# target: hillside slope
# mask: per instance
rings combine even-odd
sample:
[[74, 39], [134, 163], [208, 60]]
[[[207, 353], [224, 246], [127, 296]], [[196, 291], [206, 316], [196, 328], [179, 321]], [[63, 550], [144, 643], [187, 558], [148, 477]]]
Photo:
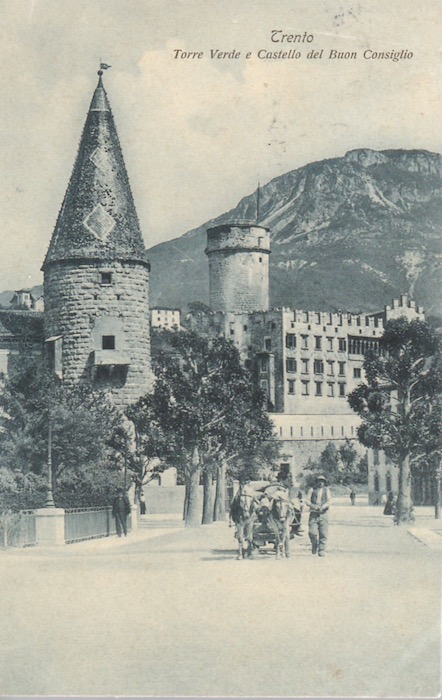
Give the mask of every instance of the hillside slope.
[[[442, 315], [441, 283], [442, 253], [442, 155], [423, 151], [378, 151], [361, 149], [348, 152], [345, 156], [313, 163], [277, 177], [260, 189], [260, 223], [271, 229], [272, 250], [270, 272], [271, 305], [324, 310], [347, 309], [353, 311], [372, 311], [380, 308], [401, 292], [408, 292], [431, 314]], [[176, 239], [155, 246], [148, 251], [151, 264], [151, 305], [182, 307], [194, 300], [208, 301], [208, 262], [204, 253], [207, 228], [222, 221], [237, 219], [256, 219], [256, 193], [242, 199], [235, 208]]]

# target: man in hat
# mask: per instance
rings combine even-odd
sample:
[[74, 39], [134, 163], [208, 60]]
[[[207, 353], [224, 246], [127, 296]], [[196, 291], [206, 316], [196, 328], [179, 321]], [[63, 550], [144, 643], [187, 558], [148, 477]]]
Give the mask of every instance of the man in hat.
[[115, 519], [116, 525], [116, 531], [119, 538], [122, 534], [127, 535], [127, 518], [131, 510], [130, 502], [123, 488], [119, 488], [113, 501], [112, 508], [112, 514]]
[[330, 506], [331, 496], [330, 491], [326, 484], [326, 478], [322, 475], [318, 475], [315, 480], [315, 485], [309, 492], [307, 498], [307, 505], [310, 509], [309, 522], [309, 535], [312, 547], [312, 554], [317, 554], [322, 557], [325, 556], [325, 550], [328, 533], [328, 511]]

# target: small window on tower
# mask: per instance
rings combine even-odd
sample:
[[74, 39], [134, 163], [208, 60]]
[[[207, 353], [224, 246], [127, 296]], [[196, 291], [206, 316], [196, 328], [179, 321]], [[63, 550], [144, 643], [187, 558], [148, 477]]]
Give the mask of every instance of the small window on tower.
[[101, 272], [101, 282], [99, 282], [103, 285], [111, 285], [112, 283], [112, 273], [110, 272]]
[[112, 284], [112, 272], [103, 272], [102, 271], [101, 276], [100, 284]]
[[111, 335], [105, 335], [107, 336], [102, 336], [102, 349], [105, 350], [115, 350], [115, 336]]

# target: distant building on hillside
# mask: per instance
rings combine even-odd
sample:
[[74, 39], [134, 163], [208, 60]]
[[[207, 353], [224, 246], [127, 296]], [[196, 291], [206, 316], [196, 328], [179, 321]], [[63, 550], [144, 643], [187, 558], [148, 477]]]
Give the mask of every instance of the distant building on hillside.
[[180, 309], [162, 308], [152, 307], [150, 313], [151, 328], [155, 328], [171, 330], [176, 330], [180, 329], [181, 323], [181, 313]]
[[10, 302], [11, 308], [16, 309], [34, 309], [36, 300], [32, 294], [30, 289], [22, 289], [20, 290], [16, 290]]

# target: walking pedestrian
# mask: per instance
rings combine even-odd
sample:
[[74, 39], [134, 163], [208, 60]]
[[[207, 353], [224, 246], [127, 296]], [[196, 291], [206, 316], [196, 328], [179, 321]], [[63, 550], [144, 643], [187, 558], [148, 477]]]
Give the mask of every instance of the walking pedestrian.
[[112, 514], [115, 519], [116, 527], [116, 531], [119, 538], [122, 534], [127, 535], [127, 517], [131, 510], [129, 500], [123, 489], [119, 488], [113, 501], [112, 508]]
[[140, 515], [145, 515], [146, 513], [146, 504], [145, 497], [143, 491], [142, 492], [141, 490], [139, 499], [140, 503]]
[[312, 554], [317, 554], [322, 557], [325, 556], [325, 551], [328, 534], [328, 511], [330, 506], [331, 498], [330, 490], [327, 486], [325, 477], [319, 474], [316, 478], [314, 487], [309, 491], [307, 499], [307, 505], [310, 509], [309, 522], [309, 536], [312, 547]]
[[355, 491], [352, 489], [350, 493], [350, 495], [351, 505], [353, 506], [355, 505], [356, 495]]
[[385, 504], [384, 511], [382, 512], [386, 515], [390, 515], [394, 514], [395, 506], [395, 501], [394, 494], [391, 490], [388, 495], [388, 498]]

